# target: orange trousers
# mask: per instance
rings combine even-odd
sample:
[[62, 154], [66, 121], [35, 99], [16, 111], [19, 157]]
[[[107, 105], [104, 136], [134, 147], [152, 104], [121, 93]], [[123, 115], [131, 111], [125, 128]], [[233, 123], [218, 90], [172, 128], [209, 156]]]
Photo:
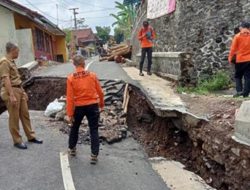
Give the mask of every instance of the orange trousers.
[[22, 123], [25, 134], [26, 135], [28, 140], [34, 139], [35, 138], [35, 134], [33, 130], [32, 130], [30, 118], [28, 110], [27, 99], [27, 97], [24, 90], [20, 88], [13, 88], [14, 94], [17, 100], [17, 105], [11, 105], [9, 101], [5, 101], [6, 106], [8, 110], [9, 116], [9, 129], [13, 139], [14, 144], [18, 143], [22, 143], [22, 137], [20, 134], [19, 120]]

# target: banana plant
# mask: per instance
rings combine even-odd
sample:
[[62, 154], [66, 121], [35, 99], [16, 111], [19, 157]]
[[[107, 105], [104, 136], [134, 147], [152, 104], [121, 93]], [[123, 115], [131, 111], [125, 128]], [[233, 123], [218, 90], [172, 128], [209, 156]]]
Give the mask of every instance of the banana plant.
[[120, 28], [120, 30], [124, 31], [125, 36], [128, 37], [130, 36], [134, 22], [135, 22], [136, 14], [135, 8], [133, 4], [127, 4], [125, 5], [116, 1], [115, 4], [116, 4], [116, 8], [120, 11], [117, 12], [117, 14], [109, 14], [112, 16], [117, 20], [112, 24], [112, 26], [116, 26]]

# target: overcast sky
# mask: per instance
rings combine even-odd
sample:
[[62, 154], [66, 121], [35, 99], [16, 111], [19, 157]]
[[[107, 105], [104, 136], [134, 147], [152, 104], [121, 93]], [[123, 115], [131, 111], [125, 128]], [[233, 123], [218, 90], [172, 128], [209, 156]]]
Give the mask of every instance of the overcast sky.
[[116, 13], [117, 11], [115, 8], [115, 1], [122, 2], [124, 0], [13, 0], [33, 10], [37, 11], [43, 15], [56, 24], [57, 22], [57, 4], [58, 6], [58, 12], [59, 24], [60, 28], [74, 27], [73, 20], [73, 13], [68, 9], [73, 8], [79, 8], [77, 18], [85, 18], [86, 20], [85, 24], [92, 28], [95, 33], [95, 26], [111, 26], [115, 19], [110, 16], [111, 13]]

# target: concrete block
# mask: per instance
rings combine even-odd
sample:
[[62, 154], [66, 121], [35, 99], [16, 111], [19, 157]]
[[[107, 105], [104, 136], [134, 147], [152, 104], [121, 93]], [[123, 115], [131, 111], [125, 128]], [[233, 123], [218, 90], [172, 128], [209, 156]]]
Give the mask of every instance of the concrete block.
[[239, 110], [236, 115], [235, 126], [234, 125], [235, 130], [234, 134], [232, 137], [234, 140], [242, 144], [244, 144], [250, 146], [250, 116], [249, 118], [250, 112], [250, 101], [244, 101], [241, 106]]
[[[177, 82], [182, 86], [195, 86], [197, 82], [197, 73], [196, 73], [192, 59], [193, 54], [182, 52], [153, 52], [153, 60], [152, 71], [158, 75], [164, 78], [172, 80]], [[136, 55], [136, 62], [139, 63], [141, 58], [141, 53], [140, 53]], [[144, 69], [146, 70], [147, 68], [147, 59], [145, 59]]]
[[37, 61], [34, 61], [27, 63], [23, 65], [20, 67], [18, 68], [28, 69], [30, 71], [36, 68], [37, 66], [38, 68], [38, 62]]

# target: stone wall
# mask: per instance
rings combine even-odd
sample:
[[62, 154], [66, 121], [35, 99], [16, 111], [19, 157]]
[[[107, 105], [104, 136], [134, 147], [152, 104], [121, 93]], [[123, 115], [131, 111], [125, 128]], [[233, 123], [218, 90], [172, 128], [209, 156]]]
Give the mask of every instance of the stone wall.
[[[201, 77], [206, 77], [214, 73], [220, 69], [231, 70], [227, 60], [228, 53], [233, 33], [235, 27], [239, 26], [240, 22], [250, 17], [250, 2], [246, 0], [194, 0], [196, 1], [188, 0], [177, 0], [176, 11], [172, 14], [156, 19], [149, 21], [156, 31], [157, 37], [154, 51], [159, 52], [188, 52], [193, 54], [194, 63], [198, 74]], [[143, 20], [146, 20], [147, 0], [138, 11], [138, 16], [134, 27], [131, 41], [133, 46], [133, 60], [135, 60], [135, 56], [140, 50], [139, 43], [137, 39], [137, 35], [138, 31], [142, 25]]]

